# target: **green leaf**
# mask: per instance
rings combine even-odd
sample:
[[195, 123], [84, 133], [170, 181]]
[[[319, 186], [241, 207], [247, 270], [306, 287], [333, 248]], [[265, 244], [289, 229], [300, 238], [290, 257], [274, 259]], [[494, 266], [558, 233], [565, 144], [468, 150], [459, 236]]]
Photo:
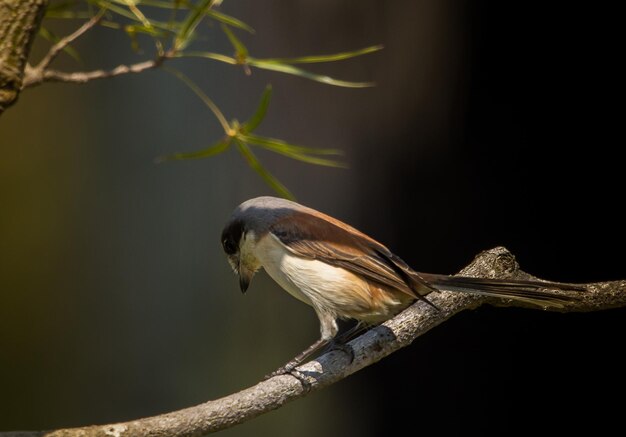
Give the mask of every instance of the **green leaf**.
[[228, 26], [222, 24], [222, 29], [228, 38], [236, 52], [238, 60], [243, 61], [248, 57], [248, 51], [244, 44], [235, 36]]
[[45, 13], [46, 17], [48, 17], [48, 14], [51, 13], [70, 12], [70, 10], [74, 8], [77, 4], [77, 0], [70, 0], [64, 1], [56, 2], [47, 6]]
[[382, 49], [383, 45], [374, 45], [376, 46], [371, 46], [361, 49], [353, 51], [327, 55], [319, 55], [290, 58], [269, 58], [259, 59], [256, 61], [261, 61], [270, 63], [285, 64], [314, 63], [318, 63], [338, 61], [348, 59], [378, 51]]
[[265, 89], [262, 95], [258, 106], [254, 114], [248, 121], [243, 124], [241, 131], [244, 133], [248, 133], [254, 131], [263, 120], [267, 111], [270, 102], [272, 91], [271, 85], [268, 85]]
[[158, 163], [175, 160], [185, 160], [206, 158], [217, 155], [227, 150], [232, 141], [232, 137], [223, 137], [221, 140], [207, 148], [191, 152], [182, 152], [161, 156], [156, 158], [154, 162]]
[[274, 71], [280, 72], [297, 76], [322, 83], [336, 86], [354, 88], [362, 88], [375, 86], [375, 84], [371, 82], [355, 82], [339, 80], [325, 75], [321, 75], [309, 72], [293, 66], [276, 62], [269, 62], [249, 57], [247, 60], [248, 65], [259, 68]]
[[165, 66], [160, 67], [175, 76], [189, 87], [207, 106], [211, 110], [222, 126], [226, 134], [230, 134], [232, 129], [221, 111], [213, 101], [202, 91], [198, 85], [178, 70]]
[[[183, 1], [153, 0], [139, 0], [132, 2], [138, 5], [142, 5], [165, 9], [174, 9], [187, 8], [191, 6], [188, 1]], [[123, 0], [111, 0], [117, 3], [124, 3]]]
[[135, 0], [122, 0], [122, 3], [128, 7], [130, 11], [137, 19], [140, 22], [147, 28], [152, 27], [151, 23], [139, 9], [136, 5], [138, 2]]
[[135, 26], [131, 25], [127, 25], [124, 27], [124, 31], [128, 36], [131, 42], [131, 48], [135, 53], [139, 53], [140, 50], [139, 43], [136, 36], [136, 31]]
[[101, 26], [109, 28], [118, 30], [122, 27], [119, 23], [103, 20], [100, 23]]
[[265, 137], [250, 133], [246, 133], [244, 141], [259, 145], [283, 149], [288, 149], [296, 153], [318, 155], [337, 155], [335, 156], [343, 155], [343, 151], [339, 149], [324, 149], [301, 146], [288, 143], [282, 140], [266, 137]]
[[91, 13], [86, 12], [82, 12], [69, 10], [52, 10], [46, 9], [45, 16], [46, 19], [50, 18], [53, 19], [88, 19], [92, 17]]
[[240, 152], [251, 168], [257, 172], [265, 181], [270, 187], [274, 189], [277, 193], [283, 197], [291, 200], [295, 200], [295, 196], [274, 176], [267, 170], [263, 166], [246, 143], [240, 140], [237, 140], [237, 145]]
[[220, 22], [246, 31], [250, 33], [255, 33], [254, 29], [242, 21], [234, 17], [218, 12], [214, 10], [210, 10], [205, 14], [207, 15], [215, 20]]
[[[45, 27], [40, 27], [39, 31], [39, 35], [45, 39], [54, 43], [59, 42], [61, 38], [58, 37]], [[82, 64], [83, 62], [78, 52], [74, 48], [67, 44], [63, 49], [64, 52], [74, 59], [78, 63]]]
[[[117, 5], [110, 1], [102, 0], [96, 0], [92, 2], [101, 8], [102, 8], [110, 11], [114, 13], [137, 23], [144, 24], [136, 15], [124, 8]], [[171, 28], [165, 23], [160, 22], [155, 20], [149, 20], [150, 26], [158, 28], [167, 31], [171, 31]]]
[[207, 12], [214, 4], [216, 0], [203, 0], [197, 7], [189, 11], [185, 20], [182, 25], [181, 29], [176, 38], [174, 46], [178, 50], [184, 49], [189, 43], [194, 31]]
[[179, 58], [188, 57], [200, 57], [215, 60], [233, 65], [237, 65], [237, 60], [231, 57], [216, 53], [210, 52], [191, 51], [187, 52], [178, 53], [175, 57], [181, 57]]
[[321, 149], [309, 148], [301, 146], [293, 145], [281, 140], [250, 134], [240, 134], [236, 137], [245, 142], [260, 146], [268, 150], [281, 154], [290, 158], [312, 164], [341, 168], [345, 168], [346, 164], [333, 160], [319, 157], [319, 155], [339, 155], [343, 153], [339, 150], [335, 149]]
[[125, 25], [125, 32], [134, 34], [141, 33], [147, 34], [154, 37], [161, 37], [165, 35], [164, 31], [157, 29], [153, 27], [148, 28], [142, 25]]

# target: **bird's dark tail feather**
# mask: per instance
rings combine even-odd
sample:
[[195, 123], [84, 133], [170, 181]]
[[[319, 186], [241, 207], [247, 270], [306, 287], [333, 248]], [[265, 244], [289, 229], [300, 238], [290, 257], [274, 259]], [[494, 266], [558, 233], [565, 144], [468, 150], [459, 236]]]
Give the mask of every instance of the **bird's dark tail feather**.
[[[479, 294], [496, 297], [513, 299], [544, 307], [550, 307], [563, 308], [566, 304], [580, 300], [575, 294], [586, 290], [584, 286], [578, 285], [527, 280], [475, 278], [471, 277], [440, 275], [436, 274], [418, 273], [422, 278], [435, 288], [442, 291], [463, 292]], [[570, 294], [560, 293], [565, 292]]]

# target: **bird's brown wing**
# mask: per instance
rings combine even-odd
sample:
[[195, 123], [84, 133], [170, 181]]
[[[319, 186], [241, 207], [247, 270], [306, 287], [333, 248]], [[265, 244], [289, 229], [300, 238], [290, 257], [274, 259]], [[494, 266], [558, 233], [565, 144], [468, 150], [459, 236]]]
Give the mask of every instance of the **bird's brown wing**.
[[294, 254], [303, 258], [316, 259], [337, 267], [341, 267], [366, 279], [391, 287], [418, 299], [432, 291], [436, 291], [404, 262], [380, 243], [348, 225], [327, 215], [311, 210], [311, 212], [296, 212], [275, 223], [269, 230], [274, 235]]

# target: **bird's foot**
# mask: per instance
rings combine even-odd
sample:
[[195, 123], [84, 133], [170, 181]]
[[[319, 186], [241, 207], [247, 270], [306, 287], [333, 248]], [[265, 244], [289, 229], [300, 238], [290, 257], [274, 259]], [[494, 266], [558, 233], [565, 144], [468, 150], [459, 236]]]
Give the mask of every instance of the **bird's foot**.
[[276, 376], [291, 374], [295, 369], [297, 365], [297, 363], [291, 363], [291, 362], [264, 376], [264, 380], [266, 380], [272, 378]]
[[305, 375], [300, 372], [296, 369], [297, 364], [290, 365], [291, 363], [287, 364], [265, 376], [263, 380], [267, 380], [272, 378], [276, 376], [287, 375], [293, 376], [295, 378], [300, 382], [303, 388], [306, 392], [310, 391], [312, 386], [311, 382], [307, 379]]
[[338, 341], [331, 341], [327, 348], [326, 352], [336, 351], [335, 350], [344, 352], [348, 356], [349, 362], [350, 365], [354, 360], [355, 356], [354, 349], [347, 343], [342, 342]]

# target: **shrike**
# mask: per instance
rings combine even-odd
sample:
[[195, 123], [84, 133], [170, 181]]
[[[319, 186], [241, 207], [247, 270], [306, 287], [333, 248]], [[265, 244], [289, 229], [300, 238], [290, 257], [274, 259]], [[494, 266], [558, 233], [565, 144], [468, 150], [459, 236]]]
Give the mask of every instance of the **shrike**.
[[426, 295], [440, 290], [474, 293], [528, 302], [543, 307], [561, 307], [575, 298], [549, 292], [550, 289], [581, 291], [580, 287], [548, 282], [488, 279], [423, 273], [416, 272], [385, 246], [354, 228], [332, 217], [294, 202], [274, 197], [259, 197], [244, 202], [235, 209], [222, 233], [221, 242], [230, 264], [239, 278], [239, 284], [242, 292], [246, 291], [254, 274], [262, 267], [280, 286], [296, 298], [313, 307], [320, 321], [321, 338], [273, 374], [288, 373], [309, 356], [335, 340], [338, 330], [337, 319], [356, 319], [360, 325], [375, 325], [392, 317], [417, 300], [427, 301]]

